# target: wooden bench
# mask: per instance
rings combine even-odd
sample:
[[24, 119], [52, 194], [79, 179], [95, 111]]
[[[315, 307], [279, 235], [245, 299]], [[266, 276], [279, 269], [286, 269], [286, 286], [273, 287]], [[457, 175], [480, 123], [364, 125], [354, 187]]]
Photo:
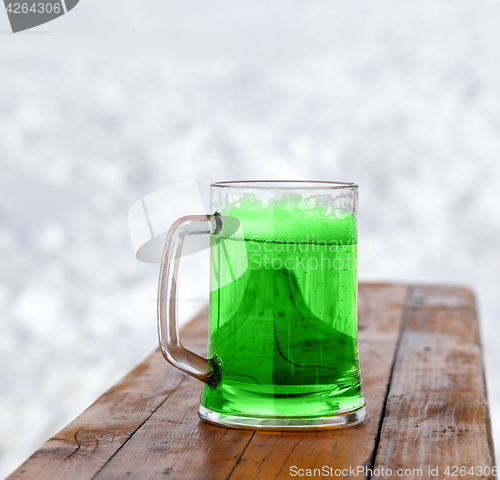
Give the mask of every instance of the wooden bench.
[[[70, 424], [49, 440], [10, 476], [8, 480], [27, 479], [213, 479], [341, 478], [453, 478], [453, 471], [461, 478], [496, 478], [495, 460], [474, 296], [468, 289], [439, 286], [418, 286], [382, 284], [361, 284], [359, 290], [359, 329], [361, 364], [368, 410], [367, 420], [360, 425], [344, 429], [315, 431], [275, 432], [228, 429], [205, 423], [198, 418], [197, 411], [202, 384], [170, 366], [157, 350]], [[190, 347], [201, 351], [206, 348], [207, 322], [205, 311], [184, 328], [182, 337]]]

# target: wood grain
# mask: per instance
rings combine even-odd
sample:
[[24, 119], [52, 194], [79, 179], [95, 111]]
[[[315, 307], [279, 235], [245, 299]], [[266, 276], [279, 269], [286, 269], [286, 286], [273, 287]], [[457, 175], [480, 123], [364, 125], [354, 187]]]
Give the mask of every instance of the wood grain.
[[[367, 419], [360, 425], [344, 429], [304, 432], [256, 432], [234, 471], [230, 479], [269, 479], [290, 478], [291, 468], [296, 467], [302, 469], [321, 469], [325, 466], [336, 469], [343, 469], [372, 466], [378, 432], [385, 401], [392, 364], [399, 335], [405, 300], [408, 290], [406, 286], [390, 285], [371, 285], [361, 284], [359, 292], [359, 336], [361, 367], [368, 411]], [[356, 478], [366, 478], [361, 472]]]
[[[202, 384], [170, 366], [157, 351], [99, 399], [76, 419], [34, 453], [9, 479], [91, 480], [120, 479], [269, 479], [290, 478], [291, 467], [314, 470], [326, 467], [345, 471], [332, 477], [370, 478], [364, 472], [353, 475], [347, 468], [422, 468], [422, 474], [414, 478], [427, 478], [428, 466], [440, 468], [440, 479], [445, 465], [494, 466], [494, 455], [474, 300], [470, 290], [438, 287], [411, 288], [405, 285], [361, 284], [359, 290], [359, 336], [361, 364], [369, 417], [360, 425], [345, 429], [304, 432], [258, 432], [219, 427], [200, 421], [197, 412]], [[207, 341], [206, 310], [182, 330], [181, 337], [188, 347], [203, 354]], [[391, 478], [382, 474], [372, 478]]]
[[[429, 468], [439, 468], [439, 478], [445, 478], [446, 466], [465, 466], [467, 472], [473, 467], [494, 467], [494, 452], [475, 304], [473, 295], [469, 289], [438, 287], [418, 287], [413, 289], [409, 302], [406, 323], [395, 364], [376, 461], [374, 467], [379, 469], [383, 468], [421, 469], [422, 472], [405, 472], [405, 478], [437, 478], [429, 474]], [[477, 468], [474, 475], [464, 474], [459, 478], [496, 478], [496, 475], [480, 475]], [[379, 479], [391, 477], [380, 474], [373, 477]]]

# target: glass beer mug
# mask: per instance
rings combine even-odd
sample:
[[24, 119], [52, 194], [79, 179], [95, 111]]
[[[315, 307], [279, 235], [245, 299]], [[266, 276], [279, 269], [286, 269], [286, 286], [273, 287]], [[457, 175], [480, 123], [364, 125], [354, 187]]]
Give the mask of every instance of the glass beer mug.
[[[173, 224], [167, 236], [160, 272], [158, 299], [158, 323], [161, 352], [171, 364], [205, 383], [198, 414], [207, 421], [237, 428], [292, 429], [308, 429], [345, 426], [361, 422], [367, 416], [358, 356], [357, 325], [357, 185], [344, 183], [297, 181], [237, 181], [211, 184], [211, 215], [182, 217]], [[211, 234], [211, 289], [209, 311], [209, 343], [207, 360], [183, 347], [180, 340], [176, 311], [176, 286], [183, 243], [188, 235]]]

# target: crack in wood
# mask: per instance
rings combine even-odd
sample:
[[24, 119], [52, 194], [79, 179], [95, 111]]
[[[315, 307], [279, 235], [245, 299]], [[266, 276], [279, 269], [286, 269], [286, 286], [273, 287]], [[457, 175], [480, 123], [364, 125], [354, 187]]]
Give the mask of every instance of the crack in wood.
[[65, 458], [65, 461], [72, 457], [72, 456], [78, 452], [81, 446], [81, 442], [77, 437], [78, 433], [83, 429], [78, 429], [75, 433], [74, 438], [77, 444], [77, 448]]
[[[386, 389], [384, 397], [383, 405], [378, 422], [377, 433], [376, 435], [374, 448], [371, 456], [366, 465], [368, 469], [373, 470], [378, 452], [384, 419], [389, 415], [388, 402], [392, 380], [397, 358], [399, 353], [404, 332], [412, 305], [414, 293], [416, 289], [415, 285], [411, 285], [408, 290], [405, 300], [402, 315], [402, 319], [398, 336], [398, 338], [391, 366], [390, 373], [387, 380]], [[366, 476], [366, 480], [370, 480], [372, 476], [369, 472]]]
[[247, 444], [246, 445], [237, 461], [227, 477], [227, 479], [225, 480], [230, 480], [230, 479], [234, 472], [236, 468], [240, 462], [246, 450], [250, 444], [252, 440], [255, 435], [256, 431], [254, 431], [251, 436]]
[[161, 405], [165, 403], [168, 399], [180, 386], [186, 379], [187, 375], [183, 374], [181, 378], [177, 385], [173, 388], [165, 398], [147, 417], [129, 436], [123, 443], [98, 470], [91, 478], [91, 480], [95, 479], [101, 471], [118, 453], [132, 438], [137, 431], [143, 426]]

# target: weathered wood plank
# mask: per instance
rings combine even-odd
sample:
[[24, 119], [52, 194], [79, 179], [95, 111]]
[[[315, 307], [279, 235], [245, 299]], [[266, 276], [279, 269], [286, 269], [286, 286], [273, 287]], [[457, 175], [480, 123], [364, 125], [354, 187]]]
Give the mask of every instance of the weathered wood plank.
[[[159, 351], [155, 351], [141, 364], [103, 395], [91, 406], [72, 422], [50, 439], [13, 473], [8, 480], [24, 479], [56, 479], [88, 480], [96, 474], [163, 402], [179, 388], [187, 376], [170, 366], [163, 358]], [[191, 345], [198, 348], [206, 343], [205, 311], [192, 321], [185, 329]]]
[[[378, 468], [443, 466], [445, 461], [457, 461], [456, 465], [493, 465], [493, 450], [474, 301], [468, 290], [422, 287], [415, 290], [407, 306], [406, 327], [400, 344], [389, 391], [389, 402], [384, 407], [408, 289], [405, 285], [361, 285], [359, 297], [360, 352], [369, 418], [361, 425], [347, 429], [310, 432], [256, 432], [221, 428], [200, 421], [196, 414], [202, 384], [172, 368], [157, 351], [104, 395], [92, 406], [30, 457], [9, 479], [74, 479], [79, 480], [120, 478], [233, 479], [290, 477], [290, 467], [320, 469], [324, 466], [342, 469], [361, 466]], [[207, 324], [206, 313], [183, 329], [182, 337], [189, 346], [201, 353], [206, 348]], [[384, 411], [386, 416], [377, 457], [375, 453]]]
[[368, 418], [362, 425], [348, 429], [310, 432], [256, 432], [221, 428], [207, 424], [197, 419], [196, 414], [201, 387], [201, 383], [189, 379], [167, 399], [155, 413], [102, 469], [94, 480], [126, 478], [148, 479], [163, 478], [166, 473], [177, 479], [290, 478], [290, 466], [295, 465], [301, 468], [320, 468], [324, 465], [345, 466], [371, 464], [375, 449], [375, 444], [395, 350], [407, 291], [407, 286], [361, 285], [359, 298], [360, 336], [360, 347], [364, 381], [369, 411]]
[[201, 385], [199, 381], [186, 376], [186, 380], [158, 409], [155, 413], [102, 469], [92, 480], [133, 478], [143, 480], [160, 478], [191, 479], [207, 480], [228, 478], [252, 436], [254, 431], [222, 428], [201, 421], [197, 414], [201, 391]]
[[[446, 466], [464, 466], [469, 473], [471, 467], [493, 467], [495, 460], [485, 383], [475, 302], [472, 292], [466, 289], [439, 287], [417, 287], [412, 292], [404, 331], [399, 348], [391, 383], [376, 461], [374, 469], [418, 469], [414, 472], [405, 472], [404, 478], [437, 478], [430, 475], [429, 468], [439, 468], [438, 478], [447, 478], [445, 472]], [[496, 478], [495, 474], [480, 475], [477, 468], [474, 475], [467, 473], [460, 478]], [[391, 478], [380, 471], [373, 478]]]
[[[359, 304], [359, 337], [361, 366], [368, 411], [367, 419], [360, 425], [345, 429], [310, 432], [256, 432], [233, 473], [230, 480], [251, 479], [269, 479], [290, 478], [293, 468], [302, 469], [319, 469], [325, 467], [349, 471], [349, 467], [371, 467], [376, 447], [376, 441], [384, 406], [392, 364], [399, 335], [407, 290], [407, 286], [369, 285], [360, 285]], [[356, 478], [366, 478], [361, 471]], [[343, 473], [341, 477], [350, 476]]]

